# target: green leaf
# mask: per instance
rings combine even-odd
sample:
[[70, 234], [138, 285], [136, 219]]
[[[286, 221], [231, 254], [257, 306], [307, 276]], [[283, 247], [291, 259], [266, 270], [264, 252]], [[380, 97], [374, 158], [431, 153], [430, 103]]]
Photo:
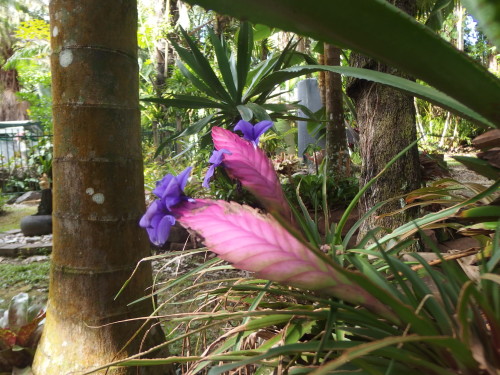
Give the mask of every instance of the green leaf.
[[236, 102], [237, 93], [236, 86], [232, 73], [228, 56], [228, 51], [225, 43], [218, 38], [211, 28], [208, 28], [208, 30], [217, 59], [218, 66], [222, 76], [224, 82], [226, 86], [228, 91]]
[[[447, 347], [452, 346], [459, 350], [453, 353], [457, 355], [459, 351], [467, 357], [471, 357], [464, 349], [463, 345], [457, 347], [457, 343], [460, 344], [459, 340], [444, 336], [425, 336], [410, 335], [406, 336], [389, 337], [373, 342], [357, 345], [352, 348], [347, 350], [336, 359], [327, 363], [314, 372], [314, 375], [330, 374], [336, 369], [356, 359], [367, 355], [380, 349], [412, 342], [434, 344], [441, 347]], [[452, 375], [456, 372], [438, 366], [421, 358], [419, 362], [420, 366], [436, 371], [437, 374], [444, 375]]]
[[210, 115], [205, 117], [190, 126], [179, 133], [173, 135], [160, 144], [154, 156], [156, 158], [167, 145], [173, 141], [179, 138], [195, 134], [199, 132], [211, 121], [215, 114]]
[[458, 212], [460, 209], [478, 201], [483, 198], [489, 196], [495, 192], [497, 192], [500, 185], [500, 180], [489, 187], [489, 188], [461, 203], [446, 209], [444, 209], [438, 212], [428, 214], [411, 222], [405, 224], [397, 228], [387, 235], [378, 240], [378, 244], [374, 244], [368, 247], [367, 250], [372, 250], [376, 249], [378, 245], [383, 244], [393, 239], [398, 238], [403, 239], [410, 236], [421, 228], [425, 228], [426, 225], [438, 222], [450, 217]]
[[454, 0], [437, 0], [434, 5], [425, 23], [425, 25], [434, 31], [439, 31], [441, 28], [443, 23], [451, 12], [453, 12], [454, 7], [455, 3]]
[[498, 179], [500, 176], [500, 169], [492, 166], [486, 161], [475, 157], [459, 156], [453, 156], [453, 158], [463, 164], [469, 169], [489, 179], [494, 180]]
[[250, 69], [251, 58], [253, 46], [253, 35], [250, 24], [247, 22], [242, 22], [240, 27], [238, 36], [237, 65], [237, 102], [241, 102], [241, 99], [243, 95], [243, 91], [246, 84], [247, 76]]
[[194, 109], [209, 108], [219, 108], [221, 109], [225, 107], [218, 102], [216, 102], [206, 98], [186, 95], [176, 95], [172, 98], [147, 98], [141, 99], [141, 101], [153, 103], [161, 104], [165, 105], [169, 107], [184, 108]]
[[271, 118], [263, 107], [255, 103], [249, 102], [244, 105], [253, 112], [256, 120], [259, 121], [267, 120], [271, 121]]
[[177, 61], [176, 64], [179, 69], [184, 76], [199, 90], [208, 96], [221, 100], [218, 94], [210, 87], [192, 73], [189, 70], [181, 61]]
[[357, 78], [364, 79], [390, 86], [440, 106], [466, 118], [488, 127], [492, 127], [495, 125], [482, 116], [450, 97], [432, 88], [403, 78], [380, 72], [367, 69], [339, 66], [307, 65], [305, 66], [291, 67], [271, 74], [264, 78], [254, 90], [257, 91], [263, 91], [288, 80], [310, 73], [323, 70]]
[[[460, 102], [487, 119], [500, 128], [500, 80], [479, 64], [472, 61], [464, 54], [423, 25], [385, 0], [318, 0], [314, 4], [301, 0], [256, 0], [249, 2], [229, 0], [186, 0], [191, 4], [196, 4], [224, 14], [292, 32], [343, 47], [349, 48], [400, 69], [427, 83]], [[490, 7], [483, 9], [482, 14], [499, 7], [497, 0], [481, 0]], [[494, 20], [498, 19], [495, 12]]]
[[493, 272], [494, 270], [500, 262], [500, 220], [497, 224], [497, 226], [495, 234], [493, 240], [491, 255], [491, 259], [487, 262], [487, 266], [486, 268], [487, 272]]
[[253, 113], [251, 109], [248, 106], [244, 105], [238, 105], [237, 107], [239, 114], [240, 112], [241, 118], [245, 121], [249, 122], [251, 121], [253, 117]]
[[[191, 67], [196, 74], [202, 79], [205, 85], [213, 89], [218, 98], [228, 103], [233, 103], [233, 99], [225, 89], [213, 70], [208, 60], [201, 52], [185, 30], [181, 28], [181, 32], [185, 40], [190, 47], [191, 55], [187, 61], [192, 63]], [[186, 54], [180, 55], [182, 59], [186, 59]], [[193, 64], [193, 60], [196, 62]]]
[[273, 29], [265, 25], [257, 24], [253, 26], [253, 34], [254, 42], [262, 41], [263, 40], [268, 38], [273, 33]]
[[500, 206], [490, 205], [487, 206], [475, 207], [461, 212], [460, 215], [461, 217], [470, 218], [500, 218]]

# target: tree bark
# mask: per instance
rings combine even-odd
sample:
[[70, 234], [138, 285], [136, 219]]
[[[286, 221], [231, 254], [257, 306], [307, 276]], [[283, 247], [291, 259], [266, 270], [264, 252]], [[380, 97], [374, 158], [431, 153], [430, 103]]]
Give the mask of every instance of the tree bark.
[[[115, 300], [115, 296], [130, 275], [139, 260], [149, 255], [147, 234], [139, 228], [138, 221], [145, 210], [138, 96], [137, 42], [136, 38], [137, 10], [136, 1], [64, 0], [51, 0], [50, 5], [52, 55], [51, 59], [54, 127], [53, 198], [53, 247], [48, 306], [45, 328], [36, 354], [33, 369], [35, 375], [55, 375], [83, 372], [138, 352], [143, 333], [126, 348], [121, 349], [143, 322], [139, 320], [102, 326], [113, 322], [147, 316], [151, 313], [151, 301], [127, 306], [127, 304], [145, 295], [145, 289], [152, 284], [150, 263], [143, 263], [124, 292]], [[137, 374], [135, 368], [121, 368], [107, 372], [113, 374]], [[158, 343], [158, 338], [147, 337], [144, 346]], [[165, 369], [153, 368], [142, 373], [165, 373]]]
[[[325, 93], [324, 97], [327, 120], [326, 133], [326, 155], [328, 163], [328, 169], [329, 175], [337, 179], [343, 179], [348, 176], [350, 170], [349, 165], [350, 160], [347, 150], [347, 142], [344, 122], [342, 77], [338, 73], [325, 72]], [[341, 54], [340, 48], [325, 43], [324, 48], [324, 53], [325, 65], [332, 66], [341, 66], [340, 58]]]
[[[360, 186], [364, 186], [367, 182], [377, 175], [394, 156], [416, 139], [415, 111], [412, 97], [389, 87], [363, 80], [355, 79], [349, 83], [347, 93], [355, 103], [360, 131], [360, 147], [362, 159], [362, 168], [360, 180]], [[398, 161], [374, 184], [365, 193], [359, 202], [361, 216], [378, 203], [405, 194], [420, 187], [421, 181], [417, 147], [415, 146]], [[406, 210], [400, 214], [377, 219], [378, 215], [403, 208], [403, 201], [399, 199], [386, 204], [363, 222], [357, 239], [362, 239], [368, 231], [378, 226], [393, 229], [409, 221], [418, 213], [414, 210]], [[351, 66], [361, 67], [405, 77], [411, 78], [398, 71], [361, 55], [352, 53], [351, 58]], [[395, 5], [414, 17], [416, 9], [416, 0], [396, 0]]]

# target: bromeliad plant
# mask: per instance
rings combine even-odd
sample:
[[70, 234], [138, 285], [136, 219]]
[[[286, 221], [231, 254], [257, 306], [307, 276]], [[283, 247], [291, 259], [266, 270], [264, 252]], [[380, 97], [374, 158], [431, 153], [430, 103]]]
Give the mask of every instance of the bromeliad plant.
[[25, 293], [20, 293], [12, 298], [7, 311], [0, 310], [0, 373], [11, 372], [14, 367], [23, 368], [31, 364], [33, 359], [34, 353], [41, 334], [45, 317], [45, 312], [41, 305], [33, 304], [31, 298]]
[[[171, 225], [176, 220], [202, 237], [208, 249], [236, 268], [252, 272], [257, 280], [242, 280], [229, 287], [219, 287], [205, 293], [210, 296], [220, 296], [227, 303], [238, 299], [248, 301], [246, 311], [219, 311], [215, 313], [173, 317], [173, 321], [207, 320], [207, 326], [243, 318], [240, 325], [223, 335], [197, 356], [169, 358], [152, 362], [132, 360], [119, 363], [125, 365], [191, 362], [187, 373], [194, 374], [215, 363], [228, 362], [211, 368], [208, 374], [221, 374], [241, 367], [256, 373], [269, 373], [274, 370], [296, 374], [318, 374], [355, 372], [362, 374], [475, 374], [498, 375], [500, 367], [500, 278], [498, 274], [500, 261], [500, 230], [486, 242], [488, 252], [478, 251], [477, 260], [481, 272], [478, 279], [472, 281], [454, 261], [450, 261], [437, 250], [438, 266], [431, 266], [416, 253], [411, 254], [418, 266], [413, 266], [393, 256], [413, 242], [409, 236], [421, 228], [457, 214], [460, 209], [495, 193], [500, 185], [500, 180], [474, 197], [407, 224], [364, 248], [347, 249], [348, 235], [343, 240], [340, 236], [344, 219], [325, 238], [321, 237], [304, 209], [305, 217], [301, 217], [288, 206], [270, 161], [252, 138], [243, 139], [231, 131], [214, 126], [212, 133], [217, 161], [212, 161], [214, 168], [219, 164], [262, 202], [266, 212], [232, 202], [187, 198], [183, 192], [189, 173], [189, 167], [177, 177], [170, 175], [160, 181], [155, 192], [158, 198], [141, 220], [141, 225], [147, 229], [153, 242], [166, 240]], [[252, 350], [243, 350], [253, 336]]]
[[181, 95], [173, 93], [165, 93], [163, 98], [147, 98], [142, 101], [157, 103], [176, 108], [206, 110], [205, 115], [198, 121], [166, 140], [159, 148], [158, 152], [172, 140], [196, 134], [207, 134], [204, 130], [213, 126], [228, 127], [241, 118], [246, 121], [270, 121], [279, 118], [295, 118], [289, 112], [299, 108], [312, 116], [308, 109], [295, 103], [277, 103], [276, 98], [283, 93], [279, 90], [279, 86], [295, 76], [288, 74], [268, 82], [267, 78], [278, 72], [303, 62], [313, 65], [316, 61], [306, 54], [295, 51], [297, 43], [291, 42], [278, 54], [273, 54], [263, 61], [256, 63], [252, 60], [254, 45], [254, 33], [250, 23], [242, 22], [238, 32], [237, 48], [232, 49], [223, 36], [219, 37], [208, 27], [207, 32], [215, 53], [216, 63], [211, 63], [187, 32], [180, 29], [186, 48], [171, 40], [180, 58], [177, 65], [181, 73], [197, 90], [196, 95]]

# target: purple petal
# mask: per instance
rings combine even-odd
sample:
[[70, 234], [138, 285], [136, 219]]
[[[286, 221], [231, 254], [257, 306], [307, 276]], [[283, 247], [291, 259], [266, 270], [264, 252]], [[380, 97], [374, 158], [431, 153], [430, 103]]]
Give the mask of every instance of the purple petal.
[[209, 160], [209, 163], [211, 163], [215, 165], [216, 167], [220, 165], [222, 163], [224, 154], [229, 154], [230, 156], [231, 152], [229, 150], [225, 149], [221, 149], [219, 150], [214, 150]]
[[153, 191], [154, 194], [160, 199], [163, 195], [167, 186], [168, 186], [175, 177], [171, 174], [167, 174], [162, 180], [158, 181], [157, 180], [156, 187]]
[[157, 213], [159, 210], [158, 205], [159, 201], [154, 201], [148, 208], [146, 212], [142, 217], [139, 223], [141, 227], [145, 228], [149, 227], [152, 219]]
[[212, 165], [211, 165], [206, 173], [204, 180], [202, 184], [203, 187], [208, 189], [209, 187], [210, 189], [209, 182], [211, 178], [214, 174], [215, 169], [216, 165], [214, 164]]
[[188, 180], [190, 174], [192, 169], [192, 167], [188, 167], [176, 177], [177, 180], [181, 190], [183, 191], [184, 190]]
[[205, 188], [209, 188], [209, 182], [210, 178], [214, 175], [215, 169], [217, 167], [222, 164], [224, 154], [228, 154], [231, 155], [231, 152], [226, 149], [221, 149], [219, 150], [214, 150], [209, 160], [209, 163], [213, 163], [212, 164], [209, 168], [206, 174], [203, 182], [202, 185]]
[[156, 245], [160, 246], [167, 242], [169, 235], [171, 227], [171, 226], [175, 224], [175, 219], [174, 217], [170, 215], [165, 215], [160, 221], [157, 226], [157, 241]]
[[254, 130], [254, 135], [253, 133], [255, 144], [258, 145], [260, 136], [266, 131], [273, 126], [273, 122], [271, 121], [265, 120], [267, 121], [262, 121], [256, 124], [255, 123]]
[[241, 131], [243, 134], [243, 138], [251, 142], [255, 141], [254, 134], [254, 128], [252, 124], [246, 121], [242, 120], [240, 120], [236, 125], [234, 128], [234, 131]]

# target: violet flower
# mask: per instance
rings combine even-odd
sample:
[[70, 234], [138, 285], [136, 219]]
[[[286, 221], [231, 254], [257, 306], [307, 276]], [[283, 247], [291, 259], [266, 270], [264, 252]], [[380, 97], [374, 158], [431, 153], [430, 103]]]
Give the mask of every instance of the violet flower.
[[141, 219], [139, 223], [141, 227], [145, 228], [152, 243], [158, 246], [163, 245], [167, 240], [170, 232], [171, 226], [175, 224], [176, 220], [172, 213], [171, 208], [184, 201], [192, 199], [184, 195], [183, 191], [187, 183], [188, 178], [191, 171], [192, 167], [188, 167], [177, 176], [168, 173], [162, 180], [157, 182], [157, 185], [153, 192], [159, 199], [155, 200], [148, 208], [146, 212]]
[[209, 182], [215, 171], [215, 168], [221, 165], [223, 160], [223, 155], [226, 154], [231, 154], [231, 152], [226, 149], [222, 149], [218, 150], [214, 150], [208, 162], [213, 164], [211, 165], [206, 173], [202, 186], [205, 188], [209, 188]]
[[260, 122], [254, 125], [244, 120], [240, 120], [234, 128], [235, 131], [240, 130], [243, 134], [243, 138], [249, 141], [255, 145], [253, 146], [258, 146], [259, 141], [259, 137], [266, 131], [273, 126], [273, 122], [268, 120]]

